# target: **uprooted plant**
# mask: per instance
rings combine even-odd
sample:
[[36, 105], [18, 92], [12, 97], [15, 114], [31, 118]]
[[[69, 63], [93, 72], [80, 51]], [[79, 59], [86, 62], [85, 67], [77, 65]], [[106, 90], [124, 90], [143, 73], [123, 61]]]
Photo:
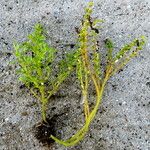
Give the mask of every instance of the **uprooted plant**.
[[[103, 21], [98, 19], [94, 20], [91, 17], [93, 6], [93, 2], [89, 2], [88, 6], [85, 10], [85, 15], [84, 15], [81, 27], [78, 31], [78, 36], [79, 35], [77, 44], [79, 48], [74, 52], [68, 53], [65, 58], [57, 63], [55, 54], [56, 50], [48, 45], [46, 42], [46, 38], [44, 34], [43, 29], [41, 25], [37, 24], [33, 33], [28, 36], [28, 40], [21, 44], [14, 44], [16, 60], [19, 64], [20, 68], [18, 72], [20, 76], [20, 80], [28, 87], [33, 95], [41, 102], [42, 118], [46, 123], [46, 111], [48, 102], [51, 96], [56, 93], [59, 88], [61, 84], [69, 75], [73, 71], [74, 65], [76, 68], [76, 74], [78, 79], [80, 83], [82, 94], [83, 104], [85, 119], [85, 123], [81, 129], [74, 135], [70, 138], [66, 140], [60, 140], [52, 135], [51, 134], [51, 138], [56, 141], [56, 142], [65, 146], [73, 146], [83, 139], [85, 135], [88, 131], [91, 123], [95, 117], [100, 105], [105, 87], [106, 83], [110, 78], [112, 76], [125, 66], [133, 57], [137, 56], [138, 52], [142, 49], [145, 43], [145, 38], [143, 37], [136, 39], [122, 47], [119, 52], [114, 55], [114, 47], [112, 41], [109, 39], [105, 40], [105, 46], [107, 50], [106, 65], [104, 66], [101, 65], [101, 56], [98, 50], [99, 45], [97, 45], [98, 33], [99, 35], [98, 25]], [[93, 109], [89, 107], [89, 87], [90, 83], [94, 85], [94, 89], [96, 92], [96, 102]]]
[[[112, 41], [109, 39], [105, 40], [106, 49], [107, 49], [106, 65], [103, 72], [103, 70], [101, 65], [101, 60], [100, 55], [98, 51], [97, 40], [98, 31], [97, 26], [99, 22], [103, 22], [101, 20], [97, 20], [91, 21], [91, 16], [93, 4], [91, 1], [85, 11], [81, 28], [79, 32], [79, 36], [78, 41], [79, 41], [78, 56], [77, 62], [76, 64], [77, 76], [81, 86], [82, 94], [84, 105], [85, 123], [81, 129], [74, 135], [70, 138], [66, 140], [60, 140], [57, 138], [53, 136], [50, 137], [56, 141], [56, 142], [65, 146], [73, 146], [83, 139], [83, 138], [88, 131], [89, 127], [97, 112], [102, 99], [102, 96], [107, 82], [110, 78], [112, 76], [118, 71], [126, 65], [133, 57], [137, 56], [138, 52], [142, 49], [144, 44], [145, 44], [145, 38], [143, 37], [136, 39], [122, 47], [119, 52], [114, 55], [116, 56], [113, 55], [113, 51], [114, 49]], [[96, 103], [93, 109], [91, 110], [88, 103], [89, 93], [89, 87], [91, 80], [94, 85], [96, 93]]]

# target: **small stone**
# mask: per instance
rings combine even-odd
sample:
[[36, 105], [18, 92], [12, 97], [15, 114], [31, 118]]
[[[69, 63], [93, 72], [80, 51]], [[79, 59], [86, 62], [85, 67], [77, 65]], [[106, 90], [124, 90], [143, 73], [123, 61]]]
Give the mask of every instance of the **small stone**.
[[127, 9], [131, 9], [131, 6], [129, 5], [128, 4]]
[[9, 120], [9, 118], [6, 118], [5, 121], [8, 122]]

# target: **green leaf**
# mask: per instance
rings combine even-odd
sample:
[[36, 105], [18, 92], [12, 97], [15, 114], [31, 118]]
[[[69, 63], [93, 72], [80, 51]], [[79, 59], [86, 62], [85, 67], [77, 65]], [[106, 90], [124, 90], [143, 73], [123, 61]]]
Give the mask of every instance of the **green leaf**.
[[113, 43], [110, 39], [106, 39], [105, 42], [105, 46], [107, 49], [107, 62], [110, 63], [112, 62], [113, 58], [113, 47], [114, 49]]

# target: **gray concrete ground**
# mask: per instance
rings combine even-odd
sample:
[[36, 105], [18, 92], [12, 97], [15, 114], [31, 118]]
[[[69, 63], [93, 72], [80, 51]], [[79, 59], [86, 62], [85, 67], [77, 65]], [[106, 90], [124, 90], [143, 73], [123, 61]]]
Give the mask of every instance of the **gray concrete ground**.
[[[31, 32], [35, 23], [40, 22], [45, 26], [48, 32], [50, 44], [58, 49], [62, 55], [67, 50], [72, 49], [67, 45], [76, 43], [77, 36], [75, 32], [74, 28], [80, 24], [84, 10], [83, 9], [86, 5], [86, 0], [0, 0], [0, 150], [44, 150], [48, 149], [59, 150], [150, 150], [150, 119], [149, 111], [150, 105], [150, 0], [94, 0], [95, 4], [93, 17], [103, 18], [105, 21], [102, 26], [100, 40], [101, 43], [105, 38], [110, 37], [115, 43], [116, 51], [124, 44], [141, 35], [145, 35], [148, 39], [147, 43], [143, 51], [141, 51], [139, 56], [132, 61], [125, 67], [123, 71], [113, 77], [107, 85], [100, 110], [96, 116], [95, 120], [92, 124], [90, 130], [84, 140], [74, 147], [68, 148], [55, 144], [50, 148], [44, 146], [34, 137], [33, 126], [41, 119], [39, 106], [35, 105], [36, 101], [28, 92], [25, 88], [19, 89], [21, 83], [17, 80], [17, 76], [15, 74], [15, 66], [11, 65], [9, 62], [15, 58], [12, 54], [13, 49], [12, 45], [14, 41], [20, 42], [25, 40], [27, 35]], [[58, 130], [64, 139], [70, 136], [76, 131], [76, 127], [78, 128], [82, 126], [83, 118], [81, 110], [80, 91], [77, 87], [73, 79], [68, 79], [70, 80], [65, 82], [62, 89], [58, 92], [62, 97], [53, 98], [49, 106], [49, 113], [51, 118], [54, 114], [65, 113], [65, 117], [59, 119], [64, 122], [60, 128], [58, 124]]]

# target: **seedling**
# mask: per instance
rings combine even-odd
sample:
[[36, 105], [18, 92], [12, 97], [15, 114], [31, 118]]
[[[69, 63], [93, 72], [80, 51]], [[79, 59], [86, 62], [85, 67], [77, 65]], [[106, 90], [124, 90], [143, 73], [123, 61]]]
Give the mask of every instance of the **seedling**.
[[[80, 82], [82, 94], [84, 105], [85, 123], [81, 129], [74, 135], [70, 138], [66, 140], [60, 140], [57, 138], [53, 136], [50, 137], [56, 141], [56, 142], [65, 146], [73, 146], [83, 139], [85, 135], [88, 131], [91, 123], [95, 117], [100, 105], [105, 87], [105, 86], [107, 82], [110, 78], [112, 76], [126, 65], [133, 57], [137, 56], [138, 52], [142, 49], [145, 43], [145, 38], [143, 37], [136, 39], [122, 47], [120, 51], [114, 55], [113, 56], [113, 51], [114, 49], [112, 41], [109, 39], [106, 40], [105, 43], [107, 51], [106, 64], [106, 65], [103, 72], [103, 66], [99, 65], [101, 64], [101, 60], [100, 55], [98, 51], [97, 40], [98, 31], [97, 27], [99, 22], [103, 22], [101, 20], [97, 20], [91, 21], [91, 16], [93, 4], [93, 2], [89, 2], [88, 6], [85, 10], [85, 15], [84, 15], [81, 28], [79, 32], [78, 45], [79, 45], [78, 49], [78, 53], [79, 53], [76, 65], [77, 75], [78, 79]], [[89, 95], [89, 86], [91, 82], [91, 80], [94, 85], [96, 93], [96, 102], [94, 108], [91, 110], [88, 103]]]
[[53, 48], [48, 45], [46, 41], [46, 37], [43, 29], [41, 25], [37, 24], [34, 28], [34, 32], [28, 36], [28, 40], [26, 42], [19, 44], [14, 44], [14, 45], [16, 60], [20, 67], [18, 71], [19, 77], [19, 78], [27, 87], [30, 91], [41, 103], [42, 120], [43, 119], [46, 123], [46, 111], [48, 102], [51, 96], [56, 93], [56, 92], [59, 88], [61, 84], [68, 76], [71, 72], [73, 68], [73, 65], [75, 61], [74, 59], [75, 53], [73, 52], [68, 53], [65, 57], [65, 59], [61, 60], [60, 60], [57, 64], [55, 60], [56, 58], [56, 49]]

